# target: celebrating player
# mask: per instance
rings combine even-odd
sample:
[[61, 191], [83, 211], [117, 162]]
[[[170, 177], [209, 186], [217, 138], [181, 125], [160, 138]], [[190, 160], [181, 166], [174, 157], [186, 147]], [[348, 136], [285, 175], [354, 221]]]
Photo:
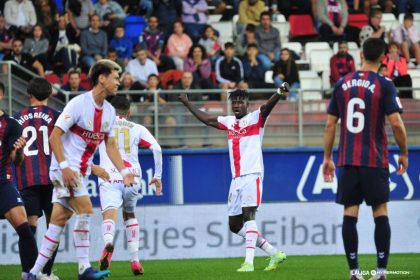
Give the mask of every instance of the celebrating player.
[[99, 271], [91, 267], [89, 259], [90, 235], [90, 217], [93, 211], [92, 206], [86, 186], [93, 155], [100, 143], [105, 140], [107, 153], [111, 160], [123, 177], [124, 185], [131, 186], [134, 182], [134, 175], [125, 167], [115, 142], [114, 137], [113, 124], [115, 120], [115, 109], [104, 99], [108, 96], [115, 96], [119, 83], [119, 73], [121, 69], [117, 64], [109, 60], [100, 60], [94, 64], [90, 70], [89, 76], [94, 85], [93, 90], [72, 99], [66, 106], [57, 121], [50, 137], [50, 142], [53, 153], [50, 170], [50, 178], [54, 186], [53, 195], [53, 209], [49, 227], [43, 239], [38, 257], [34, 266], [28, 275], [28, 279], [35, 279], [37, 274], [42, 270], [56, 248], [61, 234], [65, 225], [72, 215], [74, 210], [77, 216], [73, 233], [76, 255], [79, 264], [78, 275], [79, 280], [101, 279], [109, 274], [109, 270]]
[[[18, 167], [23, 160], [24, 156], [23, 152], [26, 142], [25, 138], [21, 136], [22, 132], [21, 128], [17, 121], [1, 110], [0, 111], [0, 195], [1, 199], [0, 208], [0, 219], [6, 218], [14, 228], [19, 237], [18, 244], [22, 270], [22, 278], [24, 278], [36, 260], [37, 252], [37, 248], [36, 241], [29, 225], [22, 199], [13, 182], [12, 168], [11, 164], [12, 162]], [[0, 81], [0, 102], [4, 96], [4, 86]]]
[[392, 128], [395, 139], [400, 149], [400, 156], [398, 160], [398, 175], [402, 175], [408, 167], [408, 153], [405, 127], [401, 118], [402, 107], [397, 96], [396, 90], [392, 81], [376, 73], [384, 54], [385, 44], [382, 39], [369, 38], [363, 45], [363, 55], [364, 59], [361, 71], [356, 71], [345, 76], [337, 82], [328, 109], [328, 114], [324, 137], [324, 153], [323, 174], [325, 181], [332, 182], [335, 172], [335, 167], [332, 157], [332, 150], [337, 122], [341, 118], [338, 163], [340, 170], [338, 177], [338, 189], [336, 199], [337, 203], [344, 205], [344, 215], [342, 229], [344, 247], [351, 274], [350, 279], [364, 279], [359, 270], [357, 257], [358, 243], [357, 224], [359, 206], [364, 200], [372, 209], [375, 222], [375, 232], [374, 236], [377, 252], [377, 270], [373, 280], [386, 279], [386, 271], [390, 247], [390, 238], [391, 232], [388, 218], [387, 205], [389, 198], [389, 169], [387, 143], [385, 128], [385, 116], [387, 116]]
[[[54, 127], [54, 125], [59, 115], [59, 112], [47, 106], [48, 99], [52, 92], [52, 86], [45, 78], [35, 78], [30, 81], [27, 89], [30, 99], [30, 106], [22, 109], [14, 117], [22, 127], [23, 131], [22, 135], [28, 140], [23, 151], [24, 151], [25, 158], [20, 166], [16, 166], [16, 179], [18, 188], [22, 197], [28, 218], [29, 224], [35, 236], [36, 228], [37, 230], [38, 217], [42, 216], [44, 211], [47, 226], [49, 224], [52, 210], [52, 195], [53, 187], [49, 178], [48, 173], [51, 160], [51, 154], [48, 139]], [[51, 258], [42, 271], [44, 274], [38, 279], [45, 280], [57, 280], [58, 278], [51, 272], [56, 253], [55, 251]]]
[[[110, 175], [110, 181], [99, 180], [100, 195], [101, 207], [103, 216], [102, 231], [105, 246], [99, 264], [100, 269], [104, 270], [109, 268], [114, 248], [115, 224], [117, 217], [117, 211], [122, 206], [128, 250], [130, 255], [131, 263], [131, 269], [134, 275], [144, 274], [144, 270], [139, 261], [139, 225], [134, 212], [139, 195], [140, 186], [139, 182], [131, 187], [125, 187], [121, 175], [116, 171], [114, 166], [106, 153], [105, 145], [101, 144], [99, 148], [100, 154], [100, 163]], [[115, 138], [126, 167], [133, 173], [142, 175], [142, 171], [138, 158], [138, 148], [141, 146], [151, 149], [153, 153], [155, 164], [155, 172], [150, 184], [155, 184], [157, 196], [161, 194], [162, 186], [161, 182], [162, 164], [162, 154], [160, 146], [148, 130], [143, 126], [132, 122], [126, 119], [130, 116], [130, 103], [125, 96], [116, 96], [110, 101], [116, 110], [117, 118], [114, 124], [114, 132]]]
[[190, 103], [186, 94], [180, 94], [179, 99], [190, 112], [199, 120], [205, 124], [219, 129], [227, 131], [232, 176], [233, 178], [230, 187], [228, 201], [229, 226], [231, 231], [246, 239], [246, 256], [245, 261], [237, 271], [240, 272], [249, 272], [254, 271], [253, 263], [256, 245], [271, 256], [269, 264], [264, 270], [273, 270], [277, 268], [278, 264], [286, 259], [285, 253], [276, 249], [259, 234], [255, 218], [257, 209], [261, 202], [263, 176], [262, 141], [266, 121], [270, 113], [279, 100], [286, 97], [289, 90], [288, 83], [283, 83], [282, 87], [277, 90], [277, 93], [273, 94], [268, 101], [257, 110], [251, 113], [247, 112], [249, 103], [248, 100], [248, 93], [244, 90], [237, 89], [231, 92], [229, 97], [232, 104], [232, 110], [235, 116], [214, 116], [201, 111]]

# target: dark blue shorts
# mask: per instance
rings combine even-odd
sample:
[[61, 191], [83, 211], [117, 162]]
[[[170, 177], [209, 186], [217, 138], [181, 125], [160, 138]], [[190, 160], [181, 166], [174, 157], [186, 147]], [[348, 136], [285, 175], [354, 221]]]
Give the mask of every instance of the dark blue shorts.
[[31, 186], [20, 190], [20, 194], [23, 200], [25, 205], [25, 209], [28, 217], [31, 216], [35, 216], [42, 217], [44, 212], [46, 216], [51, 216], [52, 209], [53, 205], [52, 200], [53, 185], [38, 185], [36, 186]]
[[338, 188], [336, 198], [336, 202], [345, 206], [360, 205], [365, 200], [367, 205], [373, 206], [390, 201], [389, 200], [389, 195], [390, 191], [389, 186], [389, 169], [385, 168], [375, 168], [351, 166], [344, 166], [339, 169], [338, 182]]
[[24, 204], [22, 199], [16, 187], [12, 184], [7, 182], [2, 182], [4, 183], [0, 183], [0, 219], [4, 219], [4, 215], [11, 209], [17, 206], [23, 206]]

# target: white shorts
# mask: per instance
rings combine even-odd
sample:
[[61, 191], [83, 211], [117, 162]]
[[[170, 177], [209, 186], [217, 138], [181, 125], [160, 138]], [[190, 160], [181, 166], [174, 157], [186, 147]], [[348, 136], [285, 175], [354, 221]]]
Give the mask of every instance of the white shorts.
[[138, 200], [142, 198], [142, 196], [139, 192], [141, 188], [140, 184], [136, 184], [131, 187], [125, 187], [122, 182], [114, 183], [104, 181], [100, 179], [99, 184], [100, 199], [101, 207], [101, 211], [104, 212], [110, 209], [118, 209], [122, 206], [124, 211], [128, 213], [133, 213], [135, 209]]
[[49, 175], [54, 188], [53, 190], [52, 203], [58, 203], [70, 210], [73, 211], [67, 200], [69, 198], [73, 197], [90, 196], [86, 187], [88, 183], [88, 177], [79, 175], [77, 183], [77, 187], [75, 188], [68, 187], [64, 185], [62, 177], [62, 171], [58, 169], [59, 170], [50, 170]]
[[262, 184], [262, 178], [260, 173], [253, 173], [234, 178], [232, 180], [230, 187], [228, 199], [228, 215], [233, 216], [242, 215], [242, 207], [257, 207], [261, 204], [262, 192], [263, 189]]

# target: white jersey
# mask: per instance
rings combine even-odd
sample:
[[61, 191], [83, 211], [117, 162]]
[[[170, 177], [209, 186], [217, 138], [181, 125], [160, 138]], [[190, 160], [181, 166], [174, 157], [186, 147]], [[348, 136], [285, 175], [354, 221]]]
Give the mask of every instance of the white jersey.
[[[115, 110], [110, 103], [105, 100], [103, 106], [99, 107], [95, 102], [91, 90], [74, 98], [67, 104], [55, 124], [55, 126], [65, 131], [61, 138], [64, 149], [64, 156], [70, 167], [71, 168], [79, 171], [81, 175], [85, 176], [90, 174], [90, 167], [93, 156], [99, 144], [109, 137], [113, 137], [113, 124], [115, 120]], [[53, 154], [51, 162], [50, 170], [59, 170], [60, 168], [54, 154]]]
[[[160, 179], [162, 171], [162, 158], [161, 149], [156, 140], [148, 130], [143, 126], [127, 120], [123, 117], [117, 116], [114, 125], [114, 136], [118, 144], [118, 148], [124, 161], [125, 166], [133, 173], [141, 175], [142, 173], [138, 153], [139, 146], [151, 149], [153, 152], [155, 163], [155, 170], [154, 177]], [[106, 148], [105, 143], [102, 143], [99, 148], [100, 158], [100, 165], [109, 173], [111, 181], [115, 183], [122, 181], [122, 177], [109, 158], [106, 152]]]
[[223, 130], [227, 130], [228, 136], [228, 142], [232, 176], [234, 178], [253, 173], [259, 173], [263, 174], [264, 169], [263, 165], [262, 148], [262, 142], [266, 118], [262, 117], [259, 109], [237, 120], [235, 116], [221, 116], [217, 117], [219, 129]]

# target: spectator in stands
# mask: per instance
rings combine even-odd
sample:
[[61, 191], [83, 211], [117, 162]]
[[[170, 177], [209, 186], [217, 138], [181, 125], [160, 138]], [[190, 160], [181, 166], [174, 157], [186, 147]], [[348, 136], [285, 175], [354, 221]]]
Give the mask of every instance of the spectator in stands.
[[[139, 91], [144, 89], [144, 87], [140, 83], [135, 81], [133, 76], [128, 72], [124, 72], [121, 76], [120, 81], [120, 85], [118, 89], [120, 91]], [[139, 102], [141, 98], [142, 94], [131, 94], [125, 93], [127, 98], [131, 101], [135, 102]]]
[[380, 38], [384, 40], [385, 38], [386, 32], [385, 27], [380, 25], [381, 23], [382, 17], [382, 13], [380, 10], [376, 9], [372, 9], [370, 12], [369, 17], [369, 24], [363, 27], [361, 31], [359, 37], [361, 46], [362, 44], [363, 46], [364, 41], [370, 37], [375, 38]]
[[[393, 0], [364, 0], [366, 1], [361, 1], [363, 12], [364, 13], [368, 15], [373, 9], [378, 9], [385, 13], [392, 13], [394, 8]], [[401, 0], [397, 0], [396, 2], [397, 2]]]
[[190, 49], [192, 45], [192, 42], [190, 38], [184, 31], [184, 26], [181, 21], [177, 20], [174, 24], [173, 33], [169, 38], [167, 43], [168, 55], [170, 55], [174, 61], [175, 65], [178, 70], [183, 70], [184, 60], [186, 59]]
[[288, 99], [291, 101], [295, 101], [297, 98], [297, 90], [300, 86], [300, 83], [298, 71], [296, 64], [294, 60], [293, 55], [289, 49], [285, 48], [281, 50], [281, 57], [279, 61], [274, 65], [273, 70], [273, 78], [275, 87], [280, 87], [283, 82], [287, 82], [290, 86], [290, 90]]
[[77, 44], [76, 31], [70, 23], [65, 15], [58, 15], [58, 24], [51, 32], [50, 56], [50, 60], [53, 65], [58, 63], [63, 65], [64, 71], [67, 72], [70, 68], [74, 68], [78, 63], [78, 57], [80, 50], [80, 46]]
[[[12, 53], [7, 55], [2, 59], [5, 61], [13, 61], [30, 71], [38, 74], [39, 76], [44, 77], [44, 69], [41, 63], [29, 54], [23, 52], [23, 44], [21, 39], [15, 38], [12, 44]], [[34, 77], [22, 71], [13, 67], [12, 69], [12, 73], [25, 80], [28, 81]], [[2, 68], [4, 74], [8, 74], [8, 64], [3, 64]]]
[[206, 0], [182, 0], [182, 21], [185, 27], [185, 32], [191, 37], [194, 42], [198, 41], [207, 23], [207, 14], [208, 6]]
[[131, 58], [132, 58], [133, 50], [133, 45], [132, 40], [126, 37], [125, 36], [125, 32], [124, 27], [122, 25], [115, 27], [115, 35], [113, 39], [111, 40], [110, 47], [114, 48], [117, 52], [118, 56], [118, 58], [123, 65], [126, 66]]
[[319, 21], [321, 25], [319, 31], [321, 35], [321, 39], [326, 42], [335, 41], [342, 39], [345, 37], [347, 41], [358, 41], [360, 30], [359, 28], [347, 25], [348, 21], [348, 9], [345, 0], [317, 0], [317, 12]]
[[116, 0], [116, 1], [123, 9], [126, 15], [135, 15], [139, 14], [139, 1], [137, 0]]
[[255, 25], [251, 24], [247, 24], [245, 30], [246, 31], [242, 34], [237, 36], [235, 47], [235, 51], [237, 56], [241, 57], [246, 55], [247, 47], [250, 44], [257, 44], [255, 30], [256, 32], [256, 28]]
[[113, 61], [119, 65], [121, 67], [122, 71], [124, 71], [126, 66], [124, 63], [124, 59], [119, 58], [117, 50], [115, 48], [109, 47], [108, 50], [106, 58]]
[[151, 0], [140, 0], [140, 14], [145, 15], [146, 18], [150, 17], [152, 15], [153, 11], [153, 1]]
[[12, 32], [5, 27], [5, 21], [4, 16], [0, 14], [0, 61], [2, 61], [4, 56], [9, 54], [11, 53], [13, 36]]
[[78, 38], [81, 32], [82, 31], [88, 29], [90, 24], [90, 17], [95, 14], [95, 9], [91, 0], [67, 0], [65, 7], [66, 11], [68, 11], [69, 20], [76, 32]]
[[354, 59], [348, 52], [348, 45], [346, 41], [340, 41], [339, 44], [339, 48], [338, 53], [332, 56], [330, 60], [330, 83], [333, 88], [335, 84], [339, 79], [347, 74], [355, 71], [355, 64]]
[[44, 69], [48, 69], [49, 68], [47, 60], [48, 56], [47, 54], [49, 46], [49, 40], [43, 35], [43, 31], [41, 26], [37, 24], [38, 25], [35, 25], [33, 29], [32, 36], [25, 39], [23, 49], [23, 53], [27, 53], [29, 54], [37, 60], [43, 65]]
[[[219, 58], [216, 62], [215, 68], [217, 81], [220, 85], [221, 88], [225, 90], [237, 88], [243, 84], [244, 75], [243, 72], [243, 67], [242, 63], [240, 59], [234, 56], [234, 52], [235, 48], [233, 42], [227, 42], [224, 46], [224, 56]], [[221, 100], [226, 100], [226, 93], [224, 90], [221, 95]]]
[[[56, 17], [58, 15], [57, 10], [55, 4], [52, 3], [52, 0], [37, 0], [33, 1], [34, 5], [35, 5], [35, 9], [38, 21], [37, 24], [41, 25], [43, 27], [44, 31], [46, 31], [50, 32], [56, 25], [57, 24]], [[47, 33], [46, 36], [48, 36]]]
[[239, 18], [237, 28], [238, 34], [241, 34], [244, 28], [247, 24], [252, 24], [256, 26], [260, 25], [260, 17], [261, 13], [265, 10], [265, 5], [264, 1], [256, 0], [244, 0], [240, 2], [239, 7]]
[[182, 14], [182, 0], [154, 0], [154, 11], [153, 15], [155, 15], [159, 20], [159, 28], [164, 34], [167, 39], [173, 31], [173, 24], [176, 20], [180, 18]]
[[108, 50], [108, 41], [106, 33], [100, 29], [100, 19], [98, 15], [93, 15], [90, 20], [90, 29], [86, 30], [81, 33], [80, 40], [81, 48], [83, 57], [82, 58], [83, 63], [90, 67], [97, 61], [101, 59], [105, 58]]
[[[399, 50], [398, 44], [392, 41], [389, 45], [389, 52], [383, 60], [382, 63], [387, 65], [388, 71], [388, 75], [387, 73], [388, 78], [392, 79], [396, 87], [412, 87], [412, 80], [408, 72], [407, 60], [402, 56], [400, 55]], [[401, 90], [398, 95], [402, 98], [412, 98], [413, 96], [411, 90]]]
[[131, 60], [126, 67], [126, 71], [130, 73], [134, 78], [134, 80], [138, 82], [145, 88], [147, 84], [148, 77], [152, 74], [158, 75], [158, 70], [155, 62], [147, 58], [147, 53], [145, 49], [140, 48], [136, 50], [136, 58]]
[[244, 71], [244, 80], [248, 88], [266, 88], [269, 86], [265, 82], [265, 70], [263, 64], [261, 60], [258, 56], [258, 45], [251, 43], [253, 44], [248, 44], [247, 49], [247, 54], [242, 60], [243, 67]]
[[80, 93], [81, 92], [85, 92], [87, 89], [82, 86], [81, 85], [81, 73], [80, 69], [74, 68], [72, 68], [67, 72], [68, 76], [68, 80], [67, 84], [63, 85], [61, 88], [61, 90], [69, 92], [76, 92]]
[[[419, 43], [420, 39], [419, 35], [417, 32], [416, 28], [413, 23], [414, 19], [412, 13], [408, 13], [404, 15], [404, 19], [403, 24], [398, 27], [392, 31], [392, 40], [399, 44], [403, 54], [407, 61], [410, 61], [410, 50], [413, 53], [417, 64], [417, 68], [420, 68], [420, 47]], [[411, 62], [408, 63], [409, 68], [415, 68], [415, 65]]]
[[259, 47], [260, 54], [259, 55], [262, 62], [264, 66], [265, 70], [271, 69], [273, 63], [274, 63], [280, 59], [280, 51], [281, 47], [280, 40], [280, 34], [278, 30], [271, 25], [271, 17], [269, 12], [262, 12], [260, 18], [261, 25], [256, 28], [256, 40]]
[[184, 62], [184, 70], [193, 74], [194, 81], [200, 88], [205, 89], [209, 89], [213, 88], [213, 86], [210, 78], [211, 72], [211, 62], [207, 58], [206, 51], [202, 45], [196, 45], [191, 48], [189, 52], [188, 57]]
[[199, 41], [198, 44], [204, 47], [208, 57], [213, 65], [214, 65], [215, 61], [219, 58], [221, 48], [219, 40], [216, 35], [214, 30], [212, 26], [208, 25], [207, 25], [204, 30], [202, 37]]
[[9, 0], [5, 3], [4, 14], [6, 24], [6, 28], [10, 29], [16, 36], [20, 36], [25, 37], [30, 35], [33, 28], [37, 22], [36, 14], [35, 9], [33, 3], [29, 0]]
[[420, 1], [418, 0], [398, 0], [397, 2], [396, 0], [397, 10], [398, 10], [397, 14], [403, 14], [407, 13], [407, 10], [410, 5], [414, 13], [420, 13]]
[[266, 0], [266, 6], [269, 7], [271, 13], [274, 14], [278, 14], [280, 13], [283, 14], [287, 19], [292, 11], [292, 5], [291, 1], [287, 0]]
[[388, 68], [386, 64], [381, 64], [378, 70], [378, 73], [383, 76], [386, 77], [387, 77], [388, 73]]
[[[199, 86], [194, 81], [193, 73], [186, 71], [185, 70], [180, 80], [175, 83], [174, 88], [175, 89], [181, 89], [186, 90], [195, 89], [199, 89]], [[190, 101], [201, 101], [202, 99], [202, 95], [200, 94], [189, 94], [191, 95], [188, 95]], [[167, 99], [171, 102], [175, 102], [178, 101], [178, 94], [169, 94]]]
[[98, 2], [94, 5], [96, 13], [101, 19], [101, 25], [102, 29], [106, 31], [109, 39], [113, 39], [115, 28], [124, 24], [124, 19], [126, 15], [124, 11], [120, 5], [116, 2], [112, 0], [98, 0]]
[[159, 22], [157, 16], [150, 16], [148, 19], [148, 25], [140, 37], [140, 43], [141, 47], [147, 50], [147, 54], [149, 58], [153, 60], [156, 64], [160, 73], [162, 73], [175, 68], [174, 62], [171, 58], [166, 55], [162, 53], [162, 51], [164, 44], [164, 36], [163, 32], [158, 29]]

